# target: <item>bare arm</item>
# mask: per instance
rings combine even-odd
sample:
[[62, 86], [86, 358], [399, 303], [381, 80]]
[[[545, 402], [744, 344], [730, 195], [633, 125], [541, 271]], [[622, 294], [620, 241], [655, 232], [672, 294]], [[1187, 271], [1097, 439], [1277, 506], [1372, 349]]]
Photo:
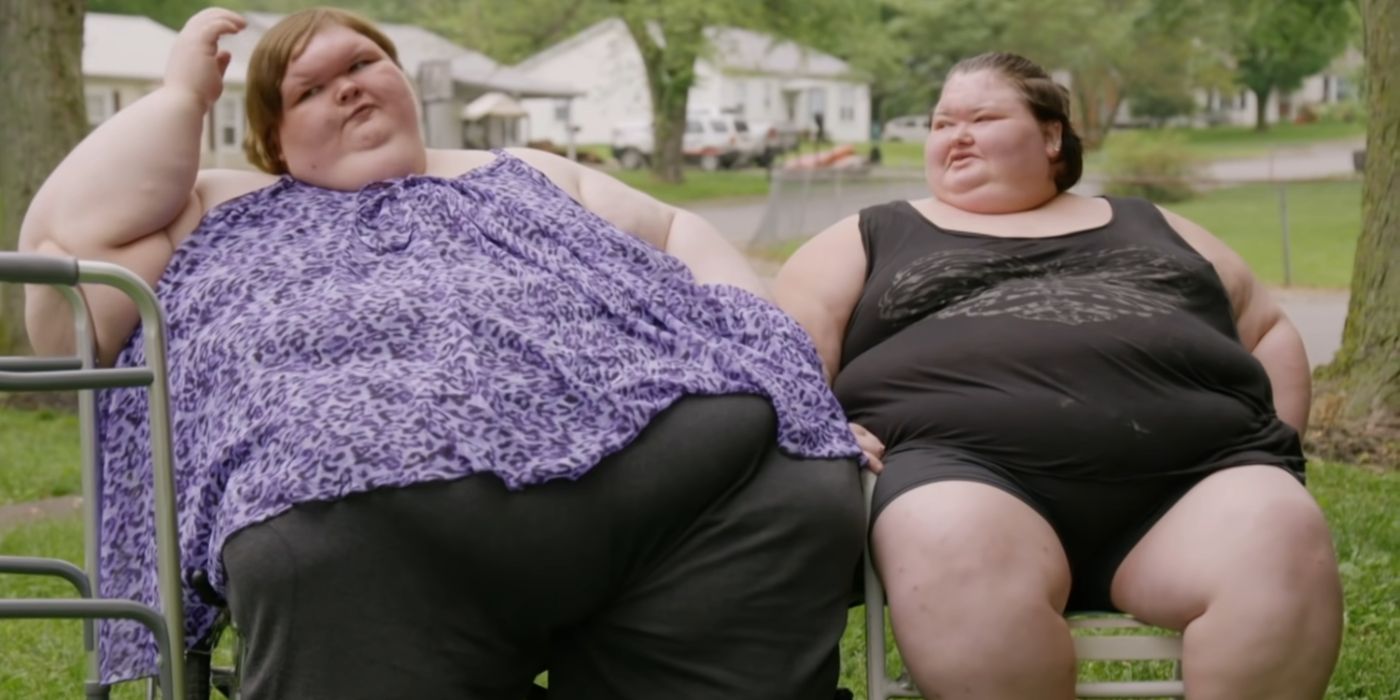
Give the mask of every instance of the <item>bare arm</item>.
[[791, 256], [778, 274], [774, 288], [777, 304], [801, 324], [812, 338], [824, 365], [828, 382], [833, 381], [841, 363], [841, 350], [845, 329], [865, 284], [866, 256], [861, 242], [857, 215], [840, 221], [810, 240]]
[[514, 154], [539, 169], [572, 195], [584, 206], [619, 228], [676, 257], [686, 264], [700, 284], [727, 284], [742, 288], [766, 299], [771, 297], [765, 285], [752, 270], [744, 256], [730, 244], [704, 219], [690, 212], [665, 204], [602, 173], [548, 153], [530, 150], [511, 150]]
[[[66, 157], [36, 194], [21, 227], [20, 250], [113, 262], [125, 266], [154, 285], [171, 257], [177, 238], [193, 229], [205, 209], [196, 188], [204, 114], [222, 90], [222, 73], [229, 56], [217, 50], [217, 37], [242, 29], [243, 19], [229, 11], [213, 9], [195, 15], [180, 34], [170, 57], [165, 84], [102, 124]], [[53, 354], [71, 351], [71, 317], [64, 299], [49, 287], [35, 286], [26, 288], [26, 324], [36, 351]], [[84, 290], [95, 319], [99, 356], [108, 365], [137, 323], [136, 308], [120, 293], [102, 287]]]
[[1268, 291], [1251, 272], [1242, 258], [1217, 238], [1198, 225], [1163, 209], [1167, 219], [1186, 241], [1214, 266], [1228, 293], [1241, 342], [1262, 364], [1270, 379], [1276, 411], [1280, 418], [1301, 434], [1306, 430], [1311, 398], [1311, 374], [1306, 352], [1298, 331]]

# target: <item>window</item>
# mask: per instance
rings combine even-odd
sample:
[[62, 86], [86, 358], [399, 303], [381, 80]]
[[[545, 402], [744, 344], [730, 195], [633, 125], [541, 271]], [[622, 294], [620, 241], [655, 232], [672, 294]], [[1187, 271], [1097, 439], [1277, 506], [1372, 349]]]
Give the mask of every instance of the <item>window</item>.
[[570, 116], [570, 99], [557, 99], [554, 106], [554, 119], [561, 124], [569, 122]]
[[849, 123], [855, 121], [855, 90], [853, 86], [848, 85], [844, 85], [840, 88], [839, 99], [839, 117], [840, 121]]
[[1241, 90], [1238, 97], [1238, 105], [1237, 109], [1243, 110], [1248, 107], [1248, 100], [1249, 94], [1248, 90]]
[[747, 80], [741, 78], [736, 78], [731, 81], [732, 98], [731, 102], [737, 114], [745, 114], [748, 100]]
[[85, 90], [85, 102], [88, 121], [90, 126], [94, 127], [111, 117], [115, 112], [115, 94], [112, 89], [102, 88], [93, 88]]
[[827, 111], [826, 106], [826, 90], [823, 88], [811, 88], [808, 92], [808, 113], [814, 120], [819, 115], [825, 117]]
[[241, 146], [243, 127], [243, 120], [242, 107], [237, 98], [232, 96], [220, 97], [216, 105], [214, 125], [217, 135], [215, 140], [216, 150], [238, 150]]

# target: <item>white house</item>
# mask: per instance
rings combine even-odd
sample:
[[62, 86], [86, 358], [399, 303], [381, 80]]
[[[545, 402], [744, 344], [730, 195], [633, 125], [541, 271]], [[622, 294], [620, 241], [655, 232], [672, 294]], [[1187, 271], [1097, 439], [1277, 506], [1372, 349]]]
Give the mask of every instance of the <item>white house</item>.
[[[1305, 79], [1299, 88], [1288, 93], [1272, 92], [1265, 106], [1265, 118], [1270, 123], [1286, 122], [1300, 116], [1300, 110], [1318, 108], [1326, 105], [1356, 99], [1359, 95], [1359, 86], [1354, 83], [1352, 76], [1356, 75], [1364, 62], [1356, 48], [1350, 48], [1322, 71]], [[1256, 121], [1256, 96], [1249, 90], [1241, 88], [1233, 94], [1222, 94], [1218, 91], [1200, 91], [1198, 95], [1199, 123], [1223, 123], [1252, 126]]]
[[[1359, 86], [1353, 81], [1363, 65], [1363, 58], [1355, 48], [1350, 48], [1322, 71], [1305, 79], [1298, 89], [1285, 93], [1277, 91], [1271, 93], [1265, 106], [1265, 119], [1270, 124], [1289, 121], [1299, 116], [1301, 110], [1314, 110], [1332, 104], [1356, 99], [1359, 95]], [[1221, 125], [1252, 126], [1256, 123], [1257, 98], [1253, 92], [1242, 86], [1227, 90], [1212, 88], [1195, 90], [1196, 113], [1187, 119], [1181, 119], [1174, 122], [1199, 126]], [[1132, 114], [1130, 102], [1125, 102], [1117, 115], [1117, 124], [1133, 124], [1136, 120]]]
[[[687, 102], [691, 110], [724, 110], [753, 123], [789, 122], [803, 129], [815, 130], [817, 115], [821, 115], [827, 137], [835, 141], [866, 141], [870, 134], [869, 83], [845, 62], [828, 54], [758, 32], [734, 28], [711, 28], [705, 31], [712, 51], [695, 62], [696, 80]], [[530, 115], [533, 137], [560, 143], [568, 142], [566, 123], [571, 120], [575, 127], [574, 140], [581, 143], [608, 143], [616, 123], [650, 119], [650, 97], [642, 58], [623, 21], [609, 18], [517, 64], [516, 69], [531, 77], [571, 85], [583, 93], [570, 107], [560, 100], [530, 99], [523, 102]]]
[[[87, 113], [90, 125], [95, 126], [158, 87], [163, 81], [169, 52], [175, 41], [176, 32], [144, 16], [85, 13], [82, 67]], [[202, 166], [227, 166], [247, 165], [242, 154], [243, 117], [242, 112], [244, 66], [234, 63], [228, 69], [223, 95], [206, 119], [203, 142]]]

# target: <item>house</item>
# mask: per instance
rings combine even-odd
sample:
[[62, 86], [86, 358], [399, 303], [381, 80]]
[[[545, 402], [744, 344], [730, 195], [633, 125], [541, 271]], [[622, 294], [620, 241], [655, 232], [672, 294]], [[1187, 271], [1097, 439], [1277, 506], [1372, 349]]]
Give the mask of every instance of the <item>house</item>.
[[[159, 87], [164, 78], [168, 56], [177, 36], [176, 32], [143, 16], [85, 13], [82, 68], [87, 113], [90, 126], [96, 126], [126, 106]], [[206, 118], [201, 159], [202, 167], [247, 166], [242, 151], [243, 118], [242, 114], [244, 65], [234, 62], [228, 69], [223, 94]]]
[[[485, 55], [457, 45], [443, 37], [420, 27], [400, 24], [376, 23], [377, 27], [395, 44], [400, 64], [415, 86], [422, 112], [425, 138], [429, 147], [445, 148], [522, 146], [530, 137], [526, 114], [518, 102], [526, 98], [568, 100], [578, 94], [573, 88], [528, 76], [512, 68], [500, 65]], [[244, 14], [249, 27], [224, 43], [236, 60], [247, 61], [260, 37], [286, 15], [250, 11]]]
[[[1299, 88], [1290, 92], [1272, 92], [1265, 106], [1265, 119], [1269, 124], [1302, 118], [1305, 110], [1313, 112], [1326, 105], [1353, 100], [1359, 97], [1359, 86], [1353, 81], [1363, 65], [1361, 54], [1354, 48], [1350, 48], [1322, 71], [1305, 79]], [[1212, 90], [1198, 91], [1198, 113], [1196, 124], [1226, 124], [1250, 126], [1255, 125], [1257, 97], [1251, 91], [1241, 88], [1233, 94], [1225, 94]]]
[[[868, 141], [870, 129], [869, 82], [839, 58], [755, 31], [715, 26], [705, 31], [711, 51], [695, 63], [696, 81], [687, 99], [691, 111], [724, 111], [755, 124], [786, 122], [815, 133], [820, 118], [827, 138], [839, 142]], [[546, 99], [525, 99], [535, 137], [561, 143], [570, 142], [569, 123], [574, 126], [573, 140], [582, 143], [608, 143], [616, 124], [651, 119], [650, 101], [645, 68], [635, 43], [621, 19], [606, 19], [514, 66], [519, 71], [534, 78], [575, 86], [583, 94], [571, 103]]]
[[[1359, 86], [1353, 81], [1363, 67], [1363, 58], [1354, 46], [1338, 57], [1324, 70], [1305, 79], [1299, 88], [1290, 92], [1271, 92], [1265, 107], [1265, 120], [1271, 124], [1303, 118], [1306, 112], [1315, 112], [1329, 105], [1356, 100], [1359, 96]], [[1218, 125], [1253, 126], [1256, 122], [1257, 96], [1247, 88], [1237, 87], [1232, 89], [1204, 88], [1195, 91], [1196, 111], [1190, 117], [1174, 120], [1170, 123], [1202, 127]], [[1134, 119], [1130, 102], [1125, 102], [1118, 113], [1115, 124], [1122, 126], [1135, 125], [1142, 120]]]

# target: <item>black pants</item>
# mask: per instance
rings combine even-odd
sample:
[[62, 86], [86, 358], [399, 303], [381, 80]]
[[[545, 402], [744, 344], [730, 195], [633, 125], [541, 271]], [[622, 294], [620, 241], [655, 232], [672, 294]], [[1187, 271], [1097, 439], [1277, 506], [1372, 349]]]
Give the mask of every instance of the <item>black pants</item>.
[[775, 450], [775, 416], [768, 403], [758, 397], [686, 398], [656, 418], [637, 440], [575, 482], [553, 482], [511, 493], [492, 475], [372, 492], [330, 503], [307, 504], [234, 535], [223, 550], [233, 619], [247, 640], [245, 687], [249, 699], [478, 698], [521, 700], [538, 671], [549, 670], [550, 699], [609, 698], [829, 700], [836, 685], [838, 644], [863, 543], [864, 523], [855, 463], [792, 459]]

